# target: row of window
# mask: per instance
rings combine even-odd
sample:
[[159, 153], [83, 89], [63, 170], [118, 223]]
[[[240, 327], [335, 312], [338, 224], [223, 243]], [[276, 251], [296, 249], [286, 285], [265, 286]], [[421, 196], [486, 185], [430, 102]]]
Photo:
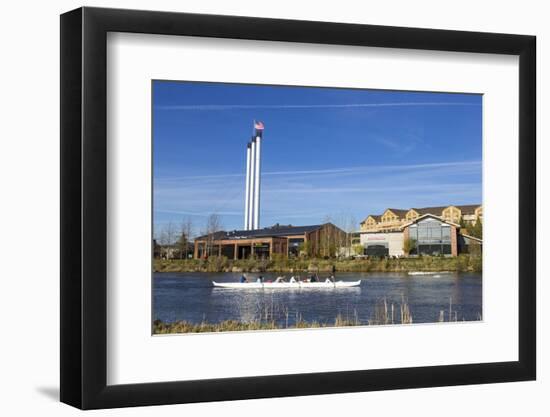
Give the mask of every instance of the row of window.
[[446, 243], [450, 244], [451, 240], [451, 227], [440, 222], [436, 221], [427, 221], [409, 227], [409, 238], [417, 241], [419, 245], [424, 243], [428, 244], [437, 243]]
[[[451, 255], [451, 244], [439, 244], [420, 244], [416, 247], [410, 251], [410, 255], [428, 255], [432, 256], [445, 255]], [[365, 255], [373, 257], [383, 257], [389, 255], [389, 248], [384, 245], [368, 245], [365, 249]]]
[[420, 244], [409, 253], [412, 255], [419, 255], [417, 254], [434, 256], [443, 255], [451, 255], [451, 244]]

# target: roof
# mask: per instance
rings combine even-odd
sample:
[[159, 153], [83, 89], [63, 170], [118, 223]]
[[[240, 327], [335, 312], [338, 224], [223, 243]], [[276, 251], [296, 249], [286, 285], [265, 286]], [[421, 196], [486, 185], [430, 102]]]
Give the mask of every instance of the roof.
[[398, 215], [399, 216], [403, 216], [410, 210], [400, 209], [393, 208], [389, 208], [385, 211], [389, 210], [393, 212], [393, 213]]
[[437, 206], [435, 207], [411, 208], [411, 209], [415, 211], [420, 215], [428, 214], [441, 215], [443, 210], [450, 206]]
[[481, 207], [481, 204], [476, 204], [478, 205], [460, 205], [455, 207], [457, 207], [461, 210], [463, 214], [475, 214], [475, 210], [480, 207]]
[[[301, 226], [283, 225], [276, 224], [270, 227], [254, 230], [244, 230], [222, 231], [214, 233], [214, 240], [235, 239], [260, 238], [261, 237], [273, 237], [295, 235], [301, 235], [315, 231], [319, 229], [323, 226], [322, 224], [316, 225]], [[197, 240], [205, 239], [208, 235], [204, 235], [197, 238]]]
[[411, 208], [420, 214], [428, 214], [441, 215], [444, 209], [452, 206], [460, 209], [463, 214], [474, 214], [476, 209], [482, 205], [479, 204], [475, 205], [459, 205], [439, 206], [431, 207], [415, 208]]
[[371, 217], [378, 222], [381, 220], [381, 216], [383, 215], [370, 215], [366, 217], [361, 223], [367, 222], [365, 221], [370, 217]]
[[384, 234], [403, 233], [403, 232], [401, 228], [391, 228], [393, 229], [383, 230], [366, 231], [362, 231], [356, 232], [360, 235], [369, 235]]
[[[391, 210], [391, 211], [401, 217], [405, 217], [406, 213], [411, 210], [416, 211], [419, 215], [432, 214], [437, 216], [441, 216], [444, 209], [452, 206], [460, 209], [463, 214], [475, 214], [475, 210], [481, 206], [481, 204], [473, 204], [471, 205], [452, 205], [442, 206], [422, 207], [420, 208], [414, 207], [410, 209], [403, 209], [389, 208], [385, 210]], [[369, 217], [373, 217], [376, 221], [380, 221], [381, 215], [369, 215], [360, 223], [364, 223]]]
[[439, 216], [429, 213], [427, 213], [416, 218], [400, 226], [401, 230], [413, 224], [421, 221], [427, 218], [433, 218], [447, 224], [452, 225], [460, 229], [460, 225], [448, 220], [443, 219]]
[[207, 234], [199, 236], [194, 239], [199, 240], [203, 240], [209, 237], [212, 237], [213, 241], [214, 240], [224, 239], [227, 234], [227, 232], [223, 231], [218, 231], [211, 234]]
[[462, 233], [459, 233], [461, 236], [478, 242], [481, 243], [483, 242], [482, 239], [472, 236]]

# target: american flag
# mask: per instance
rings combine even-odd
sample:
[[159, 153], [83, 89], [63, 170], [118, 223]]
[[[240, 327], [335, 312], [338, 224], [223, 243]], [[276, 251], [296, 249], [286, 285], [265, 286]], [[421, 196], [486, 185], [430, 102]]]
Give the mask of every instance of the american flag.
[[254, 128], [257, 130], [264, 130], [264, 126], [263, 122], [259, 121], [255, 121], [254, 124]]

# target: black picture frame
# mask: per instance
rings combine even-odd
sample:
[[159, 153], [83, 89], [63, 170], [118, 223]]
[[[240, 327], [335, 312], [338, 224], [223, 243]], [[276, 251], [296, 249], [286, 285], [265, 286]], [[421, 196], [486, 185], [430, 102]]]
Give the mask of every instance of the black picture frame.
[[[536, 38], [531, 36], [287, 20], [164, 12], [92, 8], [84, 7], [61, 15], [61, 204], [61, 401], [82, 409], [90, 409], [290, 396], [534, 380], [536, 376], [536, 217]], [[107, 180], [106, 42], [108, 32], [122, 32], [345, 45], [518, 55], [519, 59], [519, 327], [519, 361], [506, 362], [266, 376], [107, 386], [107, 304], [106, 248], [107, 238]]]

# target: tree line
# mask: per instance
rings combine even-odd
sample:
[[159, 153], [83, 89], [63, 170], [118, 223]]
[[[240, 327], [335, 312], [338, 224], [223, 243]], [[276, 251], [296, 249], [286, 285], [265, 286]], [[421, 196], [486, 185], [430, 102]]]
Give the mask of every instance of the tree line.
[[186, 217], [179, 223], [169, 221], [161, 225], [155, 226], [155, 240], [159, 246], [157, 249], [159, 257], [186, 259], [193, 255], [193, 244], [194, 240], [197, 235], [208, 235], [207, 242], [208, 250], [211, 251], [214, 234], [223, 229], [220, 216], [216, 213], [208, 215], [200, 229], [191, 217]]

